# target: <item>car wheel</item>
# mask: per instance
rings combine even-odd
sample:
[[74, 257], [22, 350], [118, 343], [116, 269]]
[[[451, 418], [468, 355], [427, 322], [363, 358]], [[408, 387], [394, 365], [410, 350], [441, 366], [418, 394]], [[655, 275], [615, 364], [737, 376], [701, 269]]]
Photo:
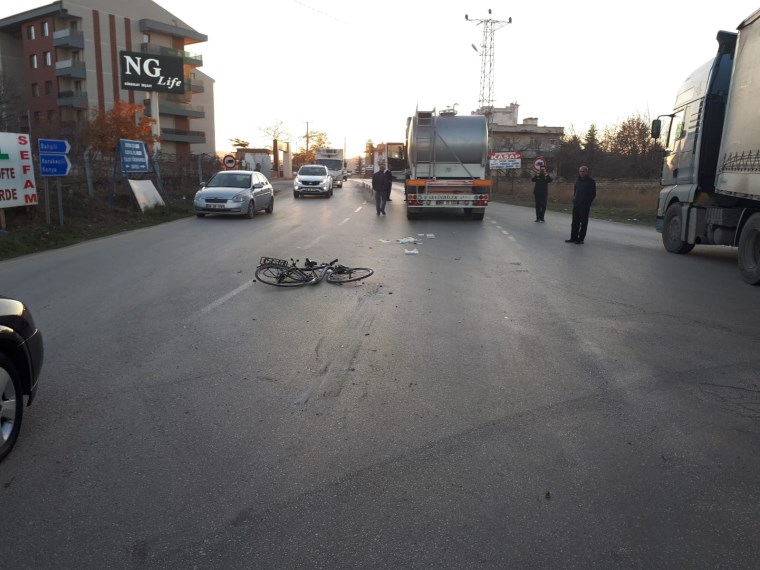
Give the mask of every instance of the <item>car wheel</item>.
[[11, 451], [15, 444], [20, 431], [23, 414], [23, 396], [20, 376], [10, 360], [4, 355], [0, 354], [0, 461]]
[[297, 192], [295, 190], [293, 194], [295, 199], [298, 199], [300, 196], [301, 195]]
[[269, 214], [270, 214], [273, 212], [274, 206], [274, 198], [272, 195], [271, 200], [269, 206], [269, 207], [265, 209], [265, 212]]
[[197, 213], [196, 216], [200, 218], [206, 217], [205, 216], [206, 214], [201, 213]]
[[255, 214], [255, 206], [254, 201], [252, 198], [249, 202], [248, 208], [246, 214], [245, 214], [248, 219], [250, 219], [254, 218]]

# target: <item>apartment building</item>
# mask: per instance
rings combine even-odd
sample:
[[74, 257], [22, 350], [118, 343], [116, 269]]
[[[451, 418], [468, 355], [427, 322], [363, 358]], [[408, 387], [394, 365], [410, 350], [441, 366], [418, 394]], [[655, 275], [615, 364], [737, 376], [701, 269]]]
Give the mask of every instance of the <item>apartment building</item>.
[[[0, 75], [10, 80], [21, 93], [27, 128], [33, 133], [44, 130], [47, 137], [51, 131], [62, 136], [72, 135], [93, 109], [107, 111], [119, 100], [144, 106], [146, 116], [151, 114], [149, 100], [151, 96], [157, 97], [162, 152], [173, 154], [215, 153], [213, 80], [201, 71], [202, 56], [186, 50], [194, 44], [207, 41], [207, 36], [197, 31], [151, 0], [61, 0], [0, 20]], [[123, 51], [177, 57], [183, 59], [184, 93], [156, 93], [120, 88], [119, 53]]]

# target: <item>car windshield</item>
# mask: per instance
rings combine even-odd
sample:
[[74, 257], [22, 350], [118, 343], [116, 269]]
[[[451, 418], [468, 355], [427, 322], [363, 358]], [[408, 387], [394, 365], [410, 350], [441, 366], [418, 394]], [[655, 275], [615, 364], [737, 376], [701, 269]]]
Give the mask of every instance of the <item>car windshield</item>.
[[313, 167], [302, 167], [299, 171], [299, 175], [312, 176], [324, 176], [326, 172], [324, 167], [311, 166]]
[[208, 182], [207, 187], [222, 187], [245, 188], [249, 188], [251, 185], [251, 175], [243, 173], [231, 173], [221, 172], [223, 173], [218, 173]]
[[342, 161], [339, 159], [317, 159], [317, 163], [325, 166], [331, 170], [342, 170]]

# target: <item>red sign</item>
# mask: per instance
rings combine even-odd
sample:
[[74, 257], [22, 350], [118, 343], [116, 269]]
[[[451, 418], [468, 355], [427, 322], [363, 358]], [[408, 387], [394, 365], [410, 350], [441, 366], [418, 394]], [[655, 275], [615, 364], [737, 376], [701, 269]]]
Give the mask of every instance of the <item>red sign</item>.
[[539, 172], [540, 168], [543, 167], [547, 167], [546, 159], [543, 157], [536, 157], [533, 162], [532, 167], [533, 171]]
[[232, 155], [226, 155], [223, 159], [223, 164], [227, 169], [231, 169], [235, 167], [237, 163], [236, 158]]

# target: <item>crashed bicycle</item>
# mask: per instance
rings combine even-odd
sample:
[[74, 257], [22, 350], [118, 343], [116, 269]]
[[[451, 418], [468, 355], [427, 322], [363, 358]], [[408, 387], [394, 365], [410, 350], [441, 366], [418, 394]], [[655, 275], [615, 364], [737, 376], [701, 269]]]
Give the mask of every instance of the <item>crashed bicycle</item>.
[[330, 262], [317, 262], [306, 258], [304, 265], [299, 265], [300, 260], [294, 259], [286, 260], [268, 257], [261, 257], [255, 272], [256, 280], [269, 285], [280, 287], [298, 287], [317, 284], [324, 280], [330, 283], [340, 285], [345, 283], [361, 281], [373, 275], [374, 270], [369, 268], [351, 267], [338, 263], [338, 258]]

